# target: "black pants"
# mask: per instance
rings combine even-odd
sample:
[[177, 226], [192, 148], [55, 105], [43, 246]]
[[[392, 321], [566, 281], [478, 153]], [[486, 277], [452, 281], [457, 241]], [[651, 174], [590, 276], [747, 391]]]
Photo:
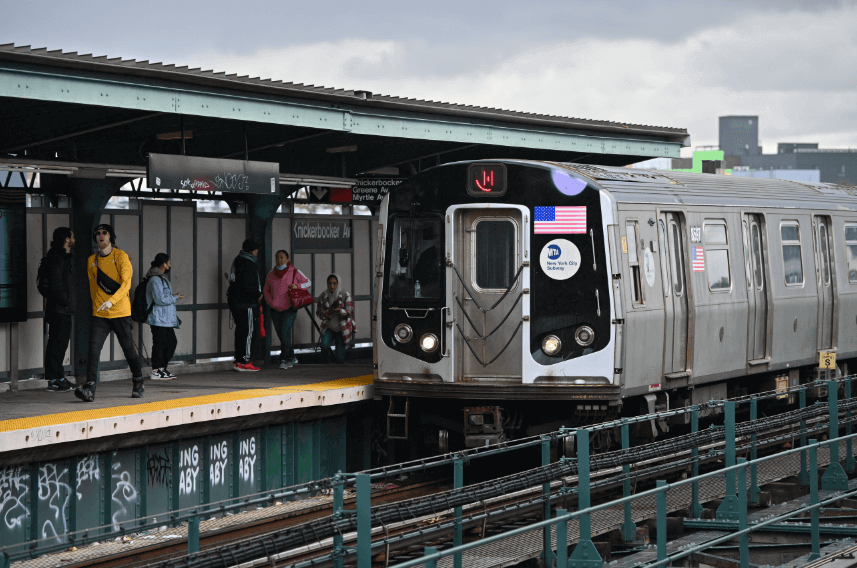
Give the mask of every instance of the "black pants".
[[235, 323], [235, 362], [248, 363], [251, 359], [252, 342], [255, 324], [255, 319], [258, 308], [247, 307], [243, 308], [236, 307], [232, 312], [233, 319]]
[[98, 377], [101, 352], [104, 343], [112, 330], [115, 334], [132, 373], [132, 380], [140, 380], [142, 376], [141, 362], [132, 339], [131, 317], [111, 318], [92, 317], [91, 319], [89, 352], [87, 368], [87, 385], [94, 391], [96, 382]]
[[45, 320], [48, 325], [49, 335], [46, 348], [45, 357], [45, 378], [49, 381], [58, 380], [64, 377], [64, 373], [63, 360], [69, 344], [72, 330], [72, 315], [50, 312], [45, 315]]
[[175, 352], [177, 345], [177, 340], [174, 328], [157, 326], [150, 326], [153, 340], [152, 344], [151, 363], [153, 369], [166, 369], [168, 364]]

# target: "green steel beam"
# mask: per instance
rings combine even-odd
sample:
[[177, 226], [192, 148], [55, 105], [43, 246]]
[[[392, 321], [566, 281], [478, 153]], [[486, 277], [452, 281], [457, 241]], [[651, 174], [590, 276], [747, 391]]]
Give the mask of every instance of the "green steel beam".
[[669, 157], [680, 157], [681, 142], [670, 142], [597, 133], [587, 134], [564, 132], [562, 127], [529, 126], [490, 119], [482, 121], [470, 118], [376, 108], [238, 91], [221, 91], [154, 80], [143, 81], [125, 77], [109, 76], [7, 63], [0, 65], [0, 96], [36, 100], [198, 116], [329, 130], [372, 136], [587, 153]]

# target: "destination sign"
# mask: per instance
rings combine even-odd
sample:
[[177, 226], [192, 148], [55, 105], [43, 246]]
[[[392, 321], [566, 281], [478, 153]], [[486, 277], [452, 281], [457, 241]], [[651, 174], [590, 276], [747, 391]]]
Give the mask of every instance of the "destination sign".
[[389, 192], [391, 188], [397, 187], [403, 182], [404, 178], [357, 178], [352, 187], [334, 187], [330, 188], [322, 187], [317, 187], [310, 190], [309, 195], [310, 202], [329, 203], [350, 203], [360, 205], [378, 205]]
[[268, 162], [250, 161], [175, 155], [149, 154], [147, 173], [148, 187], [155, 189], [187, 190], [205, 192], [271, 194], [279, 193], [279, 164]]

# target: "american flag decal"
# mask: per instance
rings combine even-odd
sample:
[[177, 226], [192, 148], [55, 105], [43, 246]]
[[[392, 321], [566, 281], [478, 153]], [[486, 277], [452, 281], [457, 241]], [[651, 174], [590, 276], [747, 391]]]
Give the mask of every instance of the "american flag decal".
[[702, 247], [693, 247], [693, 253], [692, 264], [694, 272], [704, 272], [705, 268], [704, 256], [704, 252]]
[[538, 206], [535, 207], [534, 224], [534, 234], [586, 234], [586, 206]]

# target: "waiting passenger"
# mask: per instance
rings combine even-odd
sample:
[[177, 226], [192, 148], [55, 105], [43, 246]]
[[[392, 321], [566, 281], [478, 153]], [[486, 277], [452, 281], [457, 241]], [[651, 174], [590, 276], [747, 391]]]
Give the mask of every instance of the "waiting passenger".
[[259, 244], [252, 238], [248, 238], [243, 243], [241, 251], [232, 263], [229, 275], [229, 286], [227, 292], [227, 297], [235, 326], [235, 362], [233, 367], [234, 371], [251, 372], [261, 371], [251, 361], [251, 351], [256, 317], [259, 312], [262, 296], [262, 287], [257, 267], [258, 259]]
[[297, 364], [291, 337], [293, 324], [298, 312], [292, 303], [290, 296], [290, 290], [302, 289], [306, 290], [310, 288], [312, 282], [290, 262], [288, 253], [284, 250], [278, 250], [275, 259], [276, 265], [267, 276], [264, 288], [264, 297], [270, 308], [271, 319], [281, 343], [281, 347], [279, 369], [287, 369]]
[[[339, 284], [341, 280], [335, 272], [327, 277], [327, 288], [317, 299], [317, 316], [322, 320], [321, 327], [322, 332], [321, 343], [321, 349], [328, 363], [335, 362], [339, 364], [343, 364], [347, 344], [352, 340], [356, 328], [353, 319], [354, 308], [350, 294], [340, 289]], [[331, 347], [333, 341], [336, 347], [335, 355]]]
[[175, 332], [181, 323], [177, 316], [175, 304], [177, 300], [183, 299], [183, 294], [173, 294], [170, 281], [166, 277], [171, 268], [171, 258], [165, 253], [158, 253], [150, 264], [151, 267], [145, 276], [148, 280], [146, 288], [146, 301], [151, 310], [147, 320], [152, 334], [152, 352], [151, 359], [153, 380], [172, 380], [177, 377], [167, 370], [169, 362], [174, 354], [177, 346], [177, 340]]
[[50, 250], [42, 262], [40, 273], [44, 275], [45, 282], [39, 281], [39, 289], [47, 300], [45, 308], [45, 321], [48, 325], [49, 333], [45, 355], [45, 377], [48, 382], [47, 390], [53, 392], [67, 392], [75, 387], [64, 375], [63, 361], [68, 348], [72, 329], [72, 319], [75, 309], [75, 284], [73, 278], [73, 260], [72, 253], [75, 243], [74, 232], [69, 227], [60, 227], [54, 230]]
[[92, 235], [99, 251], [89, 257], [87, 265], [93, 313], [90, 328], [90, 341], [87, 366], [87, 382], [75, 390], [75, 396], [83, 401], [92, 402], [94, 398], [102, 348], [106, 339], [112, 330], [118, 340], [132, 373], [132, 398], [142, 398], [144, 390], [141, 362], [132, 339], [130, 291], [133, 269], [128, 254], [115, 247], [116, 236], [113, 227], [108, 224], [99, 224]]

